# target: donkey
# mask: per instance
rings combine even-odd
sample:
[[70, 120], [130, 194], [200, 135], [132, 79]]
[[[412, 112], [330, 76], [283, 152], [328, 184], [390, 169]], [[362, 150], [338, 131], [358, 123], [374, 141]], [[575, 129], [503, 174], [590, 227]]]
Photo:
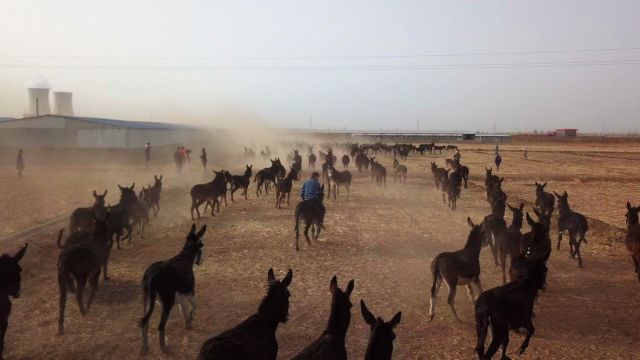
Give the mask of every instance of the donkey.
[[469, 173], [469, 169], [467, 166], [461, 165], [459, 161], [454, 160], [450, 159], [446, 159], [446, 165], [451, 168], [454, 172], [459, 174], [464, 181], [464, 188], [468, 188], [467, 184]]
[[[454, 172], [446, 177], [441, 184], [443, 202], [448, 204], [452, 211], [457, 208], [457, 200], [460, 195], [460, 186], [462, 179], [459, 174]], [[448, 202], [445, 199], [445, 194], [447, 194]], [[449, 170], [447, 170], [447, 175]]]
[[[191, 188], [190, 193], [192, 199], [191, 210], [190, 208], [192, 220], [195, 220], [193, 213], [194, 209], [200, 219], [199, 207], [204, 203], [210, 201], [214, 203], [218, 200], [219, 196], [226, 190], [226, 176], [224, 173], [224, 169], [217, 173], [214, 169], [215, 178], [209, 183], [195, 185]], [[211, 216], [214, 216], [214, 207], [212, 204], [211, 209]]]
[[554, 209], [555, 203], [555, 198], [553, 194], [544, 191], [544, 189], [547, 184], [547, 182], [540, 184], [537, 182], [535, 182], [536, 191], [535, 192], [536, 195], [535, 206], [540, 208], [540, 209], [544, 215], [548, 214], [552, 214]]
[[[312, 245], [308, 234], [310, 226], [313, 226], [312, 233], [314, 240], [318, 239], [321, 229], [324, 228], [323, 222], [325, 213], [314, 201], [302, 201], [297, 204], [294, 214], [295, 218], [295, 224], [294, 229], [296, 240], [295, 244], [296, 246], [296, 251], [299, 251], [299, 224], [301, 219], [305, 222], [304, 235], [309, 245]], [[322, 202], [324, 198], [324, 183], [321, 187], [320, 196], [316, 201]]]
[[315, 154], [313, 153], [312, 153], [308, 156], [309, 168], [309, 169], [314, 170], [315, 170], [317, 158]]
[[342, 156], [341, 161], [343, 165], [344, 168], [347, 169], [349, 168], [349, 165], [351, 160], [349, 156], [349, 155], [346, 154]]
[[141, 354], [145, 355], [149, 352], [148, 335], [148, 325], [158, 296], [163, 309], [158, 329], [160, 346], [161, 350], [165, 353], [169, 352], [165, 338], [165, 326], [177, 296], [180, 309], [183, 315], [187, 329], [191, 329], [196, 306], [194, 294], [195, 284], [195, 279], [193, 271], [193, 264], [200, 265], [202, 260], [202, 238], [207, 229], [205, 224], [196, 234], [196, 225], [193, 224], [187, 236], [182, 251], [174, 257], [168, 260], [156, 262], [150, 265], [145, 272], [141, 283], [143, 295], [144, 316], [139, 321], [142, 337], [142, 347]]
[[339, 171], [332, 167], [328, 169], [327, 177], [330, 185], [329, 188], [330, 195], [333, 188], [333, 195], [334, 201], [338, 199], [340, 185], [346, 189], [346, 200], [350, 199], [349, 198], [349, 193], [352, 179], [352, 175], [349, 170]]
[[267, 278], [268, 290], [259, 307], [257, 312], [236, 326], [204, 342], [198, 356], [198, 360], [229, 359], [275, 360], [278, 352], [278, 343], [275, 335], [279, 323], [286, 323], [288, 319], [289, 301], [290, 293], [288, 289], [291, 283], [293, 275], [291, 268], [282, 280], [276, 279], [273, 269], [269, 269]]
[[380, 163], [375, 161], [375, 157], [371, 157], [371, 167], [372, 175], [375, 179], [376, 185], [379, 187], [381, 187], [383, 183], [385, 188], [386, 186], [386, 179], [387, 171], [385, 167], [381, 164]]
[[549, 237], [550, 223], [549, 221], [550, 215], [541, 215], [536, 210], [536, 214], [539, 214], [539, 221], [535, 222], [527, 212], [526, 217], [527, 221], [531, 228], [532, 231], [522, 236], [528, 235], [527, 248], [517, 256], [511, 259], [511, 263], [509, 271], [511, 281], [515, 281], [521, 274], [526, 266], [526, 262], [529, 260], [539, 260], [546, 265], [546, 264], [551, 252], [551, 241]]
[[241, 188], [243, 189], [243, 194], [246, 200], [248, 200], [247, 193], [252, 173], [252, 165], [246, 165], [246, 169], [244, 175], [233, 175], [232, 177], [231, 192], [230, 190], [231, 198], [232, 202], [236, 202], [233, 197], [234, 192]]
[[561, 195], [557, 194], [554, 190], [554, 193], [558, 199], [558, 240], [557, 249], [559, 250], [563, 231], [568, 231], [570, 239], [569, 241], [570, 247], [570, 254], [572, 258], [578, 257], [578, 261], [579, 267], [582, 267], [582, 260], [580, 252], [580, 246], [582, 242], [587, 243], [585, 235], [588, 230], [588, 223], [585, 216], [570, 209], [568, 202], [568, 195], [566, 191]]
[[[522, 355], [528, 346], [531, 338], [535, 331], [532, 321], [534, 302], [537, 296], [538, 290], [542, 288], [546, 282], [547, 268], [541, 260], [537, 259], [527, 261], [519, 278], [507, 284], [486, 291], [479, 296], [475, 305], [475, 312], [477, 339], [476, 352], [480, 360], [491, 359], [500, 346], [502, 350], [502, 359], [507, 359], [507, 347], [509, 340], [509, 329], [516, 329], [525, 328], [527, 332], [518, 354]], [[491, 326], [492, 340], [486, 352], [484, 346], [488, 333]]]
[[71, 213], [69, 228], [70, 232], [86, 230], [92, 230], [95, 226], [94, 216], [103, 217], [107, 211], [105, 204], [105, 198], [107, 194], [107, 190], [101, 195], [94, 190], [93, 192], [94, 202], [93, 207], [81, 208], [77, 208]]
[[271, 167], [262, 169], [256, 174], [254, 178], [254, 182], [257, 182], [256, 195], [259, 196], [262, 192], [262, 188], [264, 184], [265, 193], [268, 195], [269, 186], [269, 182], [276, 183], [276, 179], [280, 177], [280, 164], [278, 159], [275, 160], [271, 160]]
[[21, 294], [21, 273], [22, 269], [19, 263], [25, 254], [28, 244], [25, 244], [16, 254], [12, 256], [5, 253], [0, 258], [0, 277], [2, 280], [0, 283], [0, 359], [3, 359], [4, 344], [4, 340], [8, 326], [8, 319], [10, 315], [12, 306], [10, 298], [19, 298]]
[[[120, 242], [123, 240], [130, 239], [132, 231], [131, 220], [131, 207], [138, 202], [138, 197], [134, 191], [135, 183], [134, 183], [129, 187], [123, 187], [118, 184], [118, 187], [121, 193], [119, 202], [115, 206], [108, 208], [110, 214], [109, 221], [112, 232], [116, 237], [117, 249], [121, 250]], [[127, 233], [123, 236], [124, 230]]]
[[431, 161], [431, 171], [433, 175], [435, 184], [437, 189], [440, 189], [440, 186], [443, 182], [448, 176], [448, 172], [447, 169], [438, 167], [435, 162]]
[[496, 246], [496, 240], [499, 234], [507, 229], [507, 225], [504, 218], [506, 202], [501, 200], [492, 204], [492, 213], [486, 216], [481, 224], [484, 231], [484, 239], [483, 246], [489, 246], [496, 266], [500, 266], [498, 259], [498, 254]]
[[639, 218], [640, 206], [636, 207], [632, 207], [628, 201], [627, 204], [627, 212], [626, 216], [627, 230], [627, 234], [624, 241], [627, 248], [631, 254], [635, 267], [635, 271], [638, 276], [638, 280], [640, 281], [640, 231]]
[[276, 185], [276, 203], [275, 207], [281, 210], [281, 206], [284, 201], [286, 196], [287, 205], [289, 205], [289, 197], [293, 186], [293, 182], [298, 178], [298, 171], [291, 165], [289, 174], [282, 180]]
[[147, 197], [147, 201], [151, 210], [153, 210], [154, 218], [158, 213], [160, 209], [160, 200], [162, 188], [162, 181], [163, 177], [162, 173], [159, 177], [154, 174], [154, 185], [148, 188]]
[[521, 230], [523, 223], [523, 213], [524, 203], [521, 203], [519, 207], [513, 207], [508, 204], [507, 205], [513, 214], [512, 222], [507, 229], [499, 233], [495, 239], [495, 246], [500, 266], [502, 271], [503, 283], [506, 283], [506, 257], [509, 256], [510, 262], [517, 256], [520, 254], [520, 246], [522, 234]]
[[338, 287], [337, 278], [335, 275], [331, 280], [329, 289], [332, 296], [330, 314], [327, 326], [318, 339], [308, 346], [291, 360], [318, 359], [346, 360], [347, 356], [345, 342], [346, 334], [350, 324], [352, 304], [350, 300], [350, 296], [354, 288], [354, 280], [350, 280], [344, 292]]
[[[58, 332], [61, 336], [64, 332], [64, 324], [67, 292], [75, 292], [81, 316], [85, 316], [90, 309], [98, 288], [100, 272], [104, 268], [106, 277], [106, 266], [112, 244], [112, 234], [106, 220], [96, 219], [96, 226], [93, 233], [83, 232], [77, 232], [70, 235], [59, 255], [58, 262], [57, 276], [59, 291], [59, 309]], [[84, 290], [88, 280], [90, 291], [86, 306], [84, 304]], [[59, 247], [64, 230], [59, 231], [57, 243]]]
[[[94, 221], [95, 225], [93, 230], [87, 230], [72, 232], [65, 240], [64, 244], [61, 243], [63, 232], [61, 229], [57, 242], [57, 247], [63, 250], [77, 246], [89, 246], [102, 263], [102, 272], [104, 280], [109, 280], [108, 271], [108, 262], [110, 257], [110, 253], [113, 243], [113, 229], [109, 223], [111, 213], [107, 212], [102, 218], [95, 216]], [[68, 283], [70, 291], [74, 293], [75, 289], [73, 282]], [[109, 248], [104, 248], [106, 243]]]
[[399, 182], [402, 183], [406, 183], [407, 173], [407, 167], [404, 165], [400, 164], [398, 160], [395, 157], [393, 163], [393, 167], [395, 170], [394, 179], [394, 183], [399, 176]]
[[474, 301], [474, 293], [471, 284], [475, 285], [479, 294], [482, 293], [482, 287], [480, 279], [480, 270], [479, 255], [483, 240], [483, 230], [481, 225], [475, 225], [468, 216], [467, 222], [471, 229], [465, 247], [461, 250], [453, 252], [444, 252], [437, 255], [433, 260], [431, 264], [431, 269], [433, 277], [433, 283], [431, 288], [430, 309], [429, 321], [432, 321], [435, 315], [435, 300], [443, 278], [449, 289], [448, 303], [456, 320], [460, 321], [456, 312], [454, 302], [458, 285], [465, 285], [470, 299]]
[[365, 355], [365, 360], [389, 360], [392, 358], [393, 348], [393, 342], [396, 336], [393, 330], [401, 322], [401, 312], [396, 313], [390, 321], [386, 322], [380, 317], [375, 317], [367, 308], [364, 300], [360, 300], [361, 312], [364, 320], [370, 327], [370, 334], [369, 341]]

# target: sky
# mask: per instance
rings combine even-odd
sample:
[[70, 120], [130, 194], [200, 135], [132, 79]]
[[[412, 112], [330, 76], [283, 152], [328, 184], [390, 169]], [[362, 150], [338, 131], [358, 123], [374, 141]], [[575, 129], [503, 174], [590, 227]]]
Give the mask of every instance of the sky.
[[495, 131], [500, 132], [545, 130], [572, 126], [586, 132], [640, 132], [640, 1], [544, 1], [347, 1], [260, 0], [250, 1], [142, 1], [0, 0], [0, 116], [21, 117], [27, 106], [27, 85], [44, 78], [53, 90], [72, 91], [76, 115], [135, 120], [149, 120], [231, 127], [245, 120], [272, 127], [295, 128], [313, 128], [432, 130]]

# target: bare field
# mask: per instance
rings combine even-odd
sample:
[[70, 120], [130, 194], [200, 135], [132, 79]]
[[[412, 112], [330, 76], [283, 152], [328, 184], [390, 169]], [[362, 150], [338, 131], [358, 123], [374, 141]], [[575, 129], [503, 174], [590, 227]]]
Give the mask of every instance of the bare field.
[[[174, 307], [166, 332], [175, 359], [194, 359], [202, 342], [254, 313], [265, 291], [267, 269], [273, 267], [280, 278], [289, 267], [294, 271], [289, 322], [278, 327], [279, 358], [288, 359], [312, 341], [324, 330], [330, 305], [329, 281], [335, 273], [341, 287], [355, 278], [351, 326], [346, 343], [351, 358], [363, 358], [369, 334], [357, 304], [363, 298], [374, 314], [389, 319], [397, 310], [403, 312], [395, 344], [395, 359], [475, 359], [475, 325], [470, 302], [464, 291], [458, 291], [456, 305], [463, 323], [455, 323], [446, 304], [446, 286], [440, 290], [434, 322], [427, 322], [431, 259], [439, 252], [460, 249], [468, 236], [467, 216], [478, 222], [491, 211], [484, 197], [484, 167], [493, 163], [493, 145], [462, 146], [462, 162], [471, 168], [470, 189], [463, 190], [456, 212], [446, 208], [427, 168], [431, 160], [443, 167], [445, 155], [411, 156], [404, 163], [410, 168], [407, 185], [394, 184], [389, 156], [377, 157], [389, 169], [388, 188], [376, 188], [368, 176], [355, 174], [350, 200], [327, 200], [326, 232], [309, 247], [304, 242], [299, 253], [294, 252], [293, 212], [300, 184], [296, 182], [291, 205], [282, 210], [275, 209], [275, 195], [256, 198], [254, 183], [249, 189], [249, 200], [237, 199], [213, 218], [205, 216], [198, 223], [208, 225], [202, 265], [195, 268], [197, 311], [194, 329], [186, 332], [178, 309]], [[11, 167], [0, 167], [0, 237], [14, 234], [47, 220], [68, 214], [74, 207], [91, 205], [91, 191], [109, 189], [107, 203], [116, 204], [119, 195], [116, 184], [146, 185], [160, 171], [166, 175], [160, 214], [151, 220], [146, 239], [136, 238], [121, 251], [113, 251], [110, 266], [112, 280], [102, 282], [89, 316], [81, 318], [74, 300], [69, 297], [65, 336], [57, 336], [58, 291], [55, 273], [58, 250], [55, 244], [55, 228], [33, 237], [23, 263], [23, 297], [14, 300], [4, 355], [11, 359], [111, 359], [138, 358], [140, 336], [136, 323], [142, 314], [141, 277], [148, 264], [176, 255], [191, 224], [189, 187], [206, 177], [195, 161], [179, 176], [171, 166], [135, 167], [86, 167], [42, 166], [28, 167], [23, 179], [16, 179]], [[589, 217], [588, 244], [583, 245], [584, 270], [569, 257], [566, 239], [560, 251], [553, 251], [549, 266], [548, 289], [541, 293], [536, 305], [536, 332], [523, 359], [640, 359], [640, 287], [623, 244], [625, 202], [640, 203], [640, 145], [581, 144], [573, 146], [555, 144], [529, 145], [529, 160], [522, 160], [521, 145], [502, 145], [503, 167], [498, 175], [506, 177], [503, 187], [512, 205], [521, 199], [529, 212], [534, 199], [533, 181], [549, 181], [548, 190], [568, 191], [571, 207]], [[481, 254], [483, 288], [487, 289], [500, 284], [501, 276], [486, 248]], [[151, 359], [164, 358], [157, 344], [158, 308], [150, 325]], [[511, 333], [510, 355], [514, 356], [523, 336]], [[245, 163], [237, 160], [234, 166], [219, 162], [215, 165], [240, 173]], [[14, 252], [20, 243], [0, 243], [3, 252]], [[254, 160], [254, 170], [268, 165], [263, 160]]]

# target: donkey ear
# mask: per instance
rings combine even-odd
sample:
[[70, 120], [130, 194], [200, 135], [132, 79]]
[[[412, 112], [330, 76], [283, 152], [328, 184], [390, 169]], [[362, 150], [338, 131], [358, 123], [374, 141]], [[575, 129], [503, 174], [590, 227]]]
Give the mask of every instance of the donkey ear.
[[499, 182], [502, 183], [503, 182], [505, 178], [503, 177], [499, 179]]
[[540, 184], [536, 181], [534, 182], [535, 186], [540, 186]]
[[539, 211], [538, 208], [534, 207], [533, 210], [536, 215], [540, 220], [541, 217], [540, 209]]
[[553, 190], [553, 194], [557, 197], [560, 198], [563, 197], [554, 191]]
[[162, 180], [163, 178], [163, 174], [161, 174], [159, 178], [159, 180]]
[[98, 196], [96, 191], [94, 190], [93, 189], [93, 194], [94, 198], [97, 198]]
[[338, 278], [334, 275], [330, 282], [330, 290], [331, 294], [335, 294], [335, 293], [338, 288], [337, 279]]
[[17, 262], [19, 262], [23, 257], [25, 253], [28, 246], [28, 243], [26, 243], [13, 257], [13, 259]]
[[506, 205], [507, 205], [509, 209], [513, 212], [515, 212], [516, 208], [513, 207], [507, 203]]
[[389, 324], [392, 329], [396, 327], [400, 322], [402, 313], [400, 312], [399, 312], [394, 315], [394, 316], [389, 322]]
[[281, 282], [285, 287], [289, 287], [292, 281], [292, 278], [293, 274], [291, 269], [289, 269], [286, 275], [282, 280]]
[[134, 182], [129, 189], [132, 190], [133, 190], [135, 186], [135, 182]]
[[362, 299], [360, 303], [361, 307], [361, 311], [363, 318], [367, 324], [372, 325], [376, 322], [374, 315], [370, 312], [366, 306], [364, 301]]
[[568, 198], [568, 194], [565, 190], [562, 196], [565, 198]]
[[470, 217], [468, 217], [467, 220], [468, 225], [472, 228], [475, 226]]
[[546, 180], [542, 185], [541, 183], [542, 188], [544, 188], [547, 184]]
[[125, 189], [125, 188], [118, 184], [118, 186], [121, 191]]
[[200, 239], [205, 233], [207, 229], [207, 227], [208, 226], [204, 225], [202, 227], [195, 236], [196, 238]]
[[191, 236], [195, 233], [196, 227], [196, 225], [197, 224], [193, 223], [191, 228], [190, 229], [189, 236]]
[[102, 196], [105, 197], [107, 195], [108, 189], [105, 189], [105, 190]]
[[354, 281], [352, 278], [348, 284], [346, 290], [347, 297], [348, 296], [350, 296], [354, 288]]
[[267, 277], [268, 283], [272, 283], [272, 282], [276, 281], [275, 275], [272, 267], [268, 271], [268, 275]]
[[529, 225], [533, 227], [535, 223], [531, 217], [530, 216], [528, 212], [526, 214], [527, 223], [528, 221]]
[[626, 206], [628, 210], [631, 210], [631, 206], [630, 202], [627, 202]]
[[520, 205], [519, 210], [522, 211], [524, 207], [524, 203], [522, 202]]

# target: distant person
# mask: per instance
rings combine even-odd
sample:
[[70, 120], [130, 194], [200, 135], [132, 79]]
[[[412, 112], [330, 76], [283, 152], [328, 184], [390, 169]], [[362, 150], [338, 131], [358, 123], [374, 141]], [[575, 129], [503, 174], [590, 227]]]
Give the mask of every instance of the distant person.
[[499, 155], [499, 144], [496, 143], [495, 148], [495, 152], [496, 156]]
[[523, 147], [523, 155], [525, 159], [528, 159], [528, 151], [526, 147]]
[[183, 164], [182, 155], [182, 149], [181, 147], [177, 147], [176, 151], [174, 153], [174, 161], [176, 165], [176, 167], [179, 173], [182, 169], [182, 162]]
[[460, 163], [461, 155], [460, 150], [456, 148], [454, 152], [453, 158], [455, 162], [459, 164]]
[[499, 171], [501, 162], [502, 160], [500, 154], [498, 153], [495, 158], [495, 163], [497, 170], [498, 171]]
[[147, 142], [145, 145], [144, 153], [145, 163], [146, 168], [149, 164], [151, 157], [151, 146], [150, 142]]
[[16, 169], [18, 172], [18, 176], [21, 177], [22, 177], [22, 173], [25, 167], [25, 165], [23, 157], [23, 149], [19, 149], [16, 160]]
[[202, 148], [201, 154], [200, 157], [203, 167], [206, 171], [207, 165], [207, 153], [205, 148]]
[[185, 161], [188, 162], [190, 162], [190, 155], [192, 151], [190, 150], [192, 149], [184, 149], [183, 147], [184, 151]]
[[306, 201], [314, 205], [322, 216], [323, 218], [326, 211], [326, 208], [320, 200], [321, 192], [321, 186], [319, 180], [320, 176], [319, 173], [314, 171], [309, 179], [304, 182], [301, 188], [300, 195], [303, 201]]

